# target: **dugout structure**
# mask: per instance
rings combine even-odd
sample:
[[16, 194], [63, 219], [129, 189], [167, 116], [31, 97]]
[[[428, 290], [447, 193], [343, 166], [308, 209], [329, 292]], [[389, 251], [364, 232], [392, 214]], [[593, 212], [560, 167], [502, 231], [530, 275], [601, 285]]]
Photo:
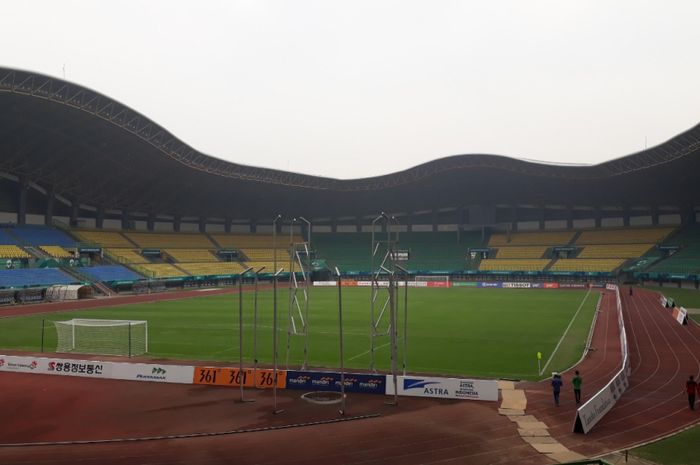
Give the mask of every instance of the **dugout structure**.
[[134, 356], [148, 353], [148, 322], [144, 320], [116, 320], [94, 319], [73, 319], [64, 321], [53, 321], [57, 336], [56, 353], [76, 353], [101, 355]]

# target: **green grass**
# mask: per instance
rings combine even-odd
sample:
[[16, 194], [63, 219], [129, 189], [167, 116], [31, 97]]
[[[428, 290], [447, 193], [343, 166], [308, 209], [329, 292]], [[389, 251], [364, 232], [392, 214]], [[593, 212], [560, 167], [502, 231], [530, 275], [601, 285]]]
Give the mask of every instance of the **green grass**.
[[[547, 371], [567, 369], [580, 358], [598, 299], [598, 293], [572, 290], [516, 290], [454, 288], [450, 289], [409, 289], [408, 340], [407, 371], [486, 377], [538, 378], [536, 352], [542, 351], [544, 365], [579, 307], [580, 311]], [[0, 348], [36, 351], [40, 349], [42, 319], [60, 320], [73, 318], [142, 319], [149, 321], [149, 355], [158, 358], [223, 361], [236, 362], [238, 358], [238, 297], [232, 294], [65, 313], [0, 319]], [[313, 288], [311, 294], [309, 349], [309, 366], [336, 368], [338, 364], [338, 334], [337, 289]], [[345, 363], [347, 367], [360, 369], [369, 367], [369, 289], [343, 288]], [[272, 363], [272, 293], [260, 293], [257, 339], [258, 359], [261, 363]], [[244, 306], [244, 360], [253, 360], [252, 297], [248, 292]], [[285, 290], [278, 293], [280, 359], [284, 365], [287, 340], [287, 294]], [[385, 371], [390, 366], [388, 336], [377, 342], [376, 365]], [[303, 359], [303, 338], [292, 336], [289, 366], [298, 367]], [[44, 346], [55, 347], [55, 334], [49, 322]], [[401, 292], [399, 315], [400, 337], [403, 330], [403, 292]], [[398, 344], [400, 353], [403, 345], [401, 339]]]
[[630, 454], [664, 465], [700, 465], [700, 427], [697, 426], [666, 439], [632, 450]]

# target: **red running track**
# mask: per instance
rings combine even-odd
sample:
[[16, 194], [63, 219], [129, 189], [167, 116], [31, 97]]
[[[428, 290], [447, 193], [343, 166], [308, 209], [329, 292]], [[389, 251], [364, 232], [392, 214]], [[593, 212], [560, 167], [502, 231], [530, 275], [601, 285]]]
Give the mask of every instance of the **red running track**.
[[[687, 326], [679, 325], [669, 310], [661, 307], [657, 293], [637, 288], [631, 297], [623, 288], [621, 295], [632, 370], [630, 386], [610, 412], [586, 435], [572, 433], [575, 405], [570, 381], [573, 376], [573, 370], [564, 374], [565, 386], [563, 390], [561, 407], [554, 407], [549, 381], [527, 386], [528, 410], [546, 423], [555, 437], [569, 448], [589, 457], [624, 449], [662, 437], [699, 422], [700, 412], [688, 409], [685, 382], [690, 374], [697, 375], [700, 371], [700, 326], [691, 321]], [[595, 349], [577, 368], [584, 379], [583, 399], [600, 389], [620, 369], [621, 359], [614, 293], [605, 292], [592, 345]]]
[[[517, 436], [516, 425], [497, 413], [495, 404], [402, 398], [398, 407], [384, 405], [382, 397], [351, 395], [347, 412], [352, 415], [379, 413], [379, 417], [331, 424], [197, 438], [96, 444], [0, 447], [0, 463], [7, 464], [273, 464], [341, 463], [346, 464], [494, 464], [498, 463], [539, 464], [552, 463]], [[293, 391], [280, 391], [279, 404], [287, 413], [273, 416], [270, 391], [245, 391], [256, 403], [235, 403], [239, 392], [225, 388], [98, 380], [1, 373], [0, 382], [4, 408], [0, 425], [0, 442], [5, 443], [136, 437], [222, 431], [339, 418], [334, 406], [308, 406]], [[700, 328], [694, 324], [682, 327], [659, 304], [655, 293], [638, 290], [633, 298], [622, 296], [633, 369], [630, 388], [613, 410], [586, 436], [570, 433], [576, 405], [565, 389], [560, 408], [554, 408], [548, 383], [521, 383], [527, 389], [528, 411], [547, 423], [553, 436], [570, 448], [591, 457], [659, 437], [696, 422], [700, 416], [688, 410], [682, 386], [689, 373], [697, 373], [700, 363], [694, 354], [700, 352]], [[614, 294], [605, 293], [592, 343], [595, 348], [578, 367], [584, 377], [584, 395], [602, 387], [620, 367], [620, 352]], [[164, 298], [183, 298], [165, 294]]]

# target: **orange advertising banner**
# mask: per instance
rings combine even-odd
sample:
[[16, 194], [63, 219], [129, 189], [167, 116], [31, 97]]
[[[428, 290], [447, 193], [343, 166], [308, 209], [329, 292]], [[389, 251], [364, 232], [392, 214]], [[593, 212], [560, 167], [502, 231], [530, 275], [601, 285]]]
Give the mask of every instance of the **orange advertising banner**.
[[[239, 387], [241, 382], [241, 378], [239, 369], [226, 367], [195, 367], [193, 379], [193, 384], [200, 384], [222, 386]], [[274, 378], [274, 372], [270, 369], [262, 369], [254, 370], [250, 368], [243, 369], [243, 387], [273, 388]], [[278, 370], [277, 375], [277, 387], [283, 389], [286, 387], [286, 370]]]

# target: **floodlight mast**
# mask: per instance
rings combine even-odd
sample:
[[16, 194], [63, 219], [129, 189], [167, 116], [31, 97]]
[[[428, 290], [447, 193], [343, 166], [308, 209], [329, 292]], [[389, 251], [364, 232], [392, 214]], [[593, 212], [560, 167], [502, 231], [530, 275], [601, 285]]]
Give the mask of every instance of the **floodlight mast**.
[[239, 347], [239, 375], [240, 397], [240, 402], [254, 402], [254, 399], [244, 399], [244, 386], [245, 380], [243, 368], [243, 288], [242, 284], [244, 275], [253, 269], [253, 267], [248, 267], [239, 274]]

